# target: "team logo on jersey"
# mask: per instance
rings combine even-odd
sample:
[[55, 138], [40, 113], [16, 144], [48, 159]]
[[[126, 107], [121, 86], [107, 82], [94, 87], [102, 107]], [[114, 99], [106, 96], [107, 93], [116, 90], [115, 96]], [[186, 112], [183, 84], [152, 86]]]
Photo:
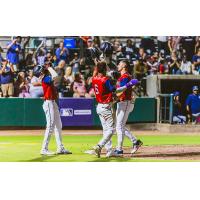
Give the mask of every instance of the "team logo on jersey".
[[73, 116], [73, 109], [71, 108], [64, 108], [60, 109], [60, 116], [65, 117], [69, 117]]

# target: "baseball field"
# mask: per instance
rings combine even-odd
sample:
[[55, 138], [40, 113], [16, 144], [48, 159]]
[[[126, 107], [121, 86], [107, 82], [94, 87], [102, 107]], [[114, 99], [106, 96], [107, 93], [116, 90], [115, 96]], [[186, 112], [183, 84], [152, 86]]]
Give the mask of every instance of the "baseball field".
[[[65, 130], [63, 132], [63, 142], [66, 148], [67, 148], [74, 153], [71, 155], [65, 155], [43, 156], [39, 154], [43, 137], [43, 130], [18, 130], [6, 131], [0, 130], [0, 161], [3, 162], [144, 162], [165, 161], [169, 162], [174, 161], [200, 161], [200, 136], [198, 135], [173, 134], [168, 135], [157, 132], [136, 132], [136, 135], [142, 140], [144, 144], [132, 158], [130, 152], [131, 143], [126, 138], [124, 145], [125, 152], [123, 157], [117, 158], [106, 158], [103, 150], [102, 158], [97, 158], [96, 156], [83, 153], [95, 145], [101, 137], [101, 130], [79, 131], [73, 130], [69, 131]], [[56, 151], [55, 140], [53, 136], [49, 148], [52, 151]], [[116, 135], [113, 136], [113, 146], [116, 146]]]

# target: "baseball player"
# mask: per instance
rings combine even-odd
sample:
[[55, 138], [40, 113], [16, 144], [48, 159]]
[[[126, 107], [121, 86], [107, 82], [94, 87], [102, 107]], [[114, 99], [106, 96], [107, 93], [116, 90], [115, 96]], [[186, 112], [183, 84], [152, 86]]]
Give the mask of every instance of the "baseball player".
[[94, 76], [92, 80], [92, 83], [94, 90], [97, 102], [98, 102], [97, 109], [96, 109], [100, 119], [103, 129], [103, 136], [102, 138], [97, 145], [93, 149], [95, 154], [99, 157], [100, 157], [101, 151], [104, 146], [105, 146], [107, 152], [106, 157], [108, 157], [112, 156], [112, 147], [111, 138], [113, 134], [114, 130], [114, 124], [112, 107], [113, 99], [113, 93], [117, 93], [125, 91], [129, 88], [138, 83], [139, 82], [135, 79], [131, 80], [126, 84], [122, 87], [120, 87], [117, 89], [112, 85], [110, 80], [109, 79], [106, 75], [107, 67], [106, 62], [101, 61], [97, 63], [97, 72]]
[[49, 151], [48, 148], [51, 136], [54, 130], [57, 147], [57, 154], [71, 154], [71, 152], [65, 149], [62, 143], [61, 131], [62, 129], [62, 124], [59, 112], [58, 106], [56, 102], [58, 95], [56, 89], [54, 85], [54, 81], [58, 75], [55, 70], [51, 67], [51, 63], [50, 62], [46, 62], [42, 71], [42, 85], [44, 93], [44, 98], [43, 109], [45, 113], [46, 117], [46, 122], [47, 122], [46, 126], [46, 130], [44, 136], [44, 138], [41, 151], [41, 155], [52, 155], [56, 153], [54, 153]]
[[192, 94], [189, 94], [186, 100], [186, 111], [187, 111], [189, 116], [188, 116], [190, 119], [190, 113], [192, 117], [192, 123], [195, 124], [197, 123], [197, 120], [200, 116], [200, 100], [199, 87], [197, 86], [193, 86], [192, 89]]
[[[132, 148], [131, 154], [135, 153], [143, 143], [134, 136], [126, 127], [126, 123], [128, 119], [129, 114], [133, 111], [134, 104], [132, 102], [132, 89], [131, 87], [126, 90], [120, 93], [117, 93], [118, 99], [116, 114], [116, 129], [118, 141], [117, 147], [115, 151], [118, 155], [123, 155], [123, 148], [122, 150], [123, 144], [124, 136], [127, 136], [131, 141], [133, 145], [133, 150]], [[121, 75], [117, 81], [117, 88], [123, 87], [124, 86], [130, 81], [132, 77], [131, 76], [128, 72], [129, 67], [129, 63], [127, 60], [123, 60], [118, 64], [117, 68]]]

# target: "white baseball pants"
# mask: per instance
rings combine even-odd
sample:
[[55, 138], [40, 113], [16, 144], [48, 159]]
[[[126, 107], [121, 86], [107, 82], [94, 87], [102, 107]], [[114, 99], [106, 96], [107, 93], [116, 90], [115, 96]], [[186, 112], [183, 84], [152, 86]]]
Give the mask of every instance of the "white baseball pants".
[[173, 116], [173, 122], [182, 123], [186, 123], [186, 117], [181, 115], [177, 115], [179, 116]]
[[103, 136], [99, 143], [98, 144], [101, 148], [105, 146], [107, 152], [111, 150], [112, 149], [112, 145], [111, 138], [114, 132], [114, 126], [113, 113], [112, 104], [100, 104], [100, 102], [97, 106], [97, 113], [99, 116], [103, 129]]
[[129, 114], [133, 111], [134, 105], [131, 101], [122, 101], [117, 103], [116, 118], [116, 124], [117, 140], [117, 150], [122, 150], [124, 138], [124, 136], [128, 137], [133, 144], [137, 141], [137, 138], [133, 135], [132, 134], [126, 127], [126, 123], [128, 119]]
[[56, 102], [52, 100], [45, 100], [43, 104], [43, 109], [45, 113], [46, 119], [46, 130], [44, 136], [44, 138], [42, 146], [42, 150], [48, 150], [48, 145], [50, 141], [51, 136], [53, 132], [55, 133], [55, 137], [57, 145], [57, 149], [59, 150], [63, 148], [61, 132], [62, 130], [62, 124], [59, 111], [58, 106]]

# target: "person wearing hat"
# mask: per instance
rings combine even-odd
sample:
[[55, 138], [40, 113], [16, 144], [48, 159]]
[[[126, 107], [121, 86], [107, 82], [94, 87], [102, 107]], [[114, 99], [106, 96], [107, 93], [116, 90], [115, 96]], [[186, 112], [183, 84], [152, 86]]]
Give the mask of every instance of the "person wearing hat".
[[186, 100], [186, 110], [188, 113], [188, 118], [192, 117], [192, 121], [195, 125], [197, 121], [197, 120], [200, 115], [200, 99], [199, 90], [198, 86], [194, 86], [193, 85], [192, 90], [193, 93], [188, 95], [187, 99]]
[[200, 48], [199, 48], [196, 54], [193, 56], [192, 61], [193, 66], [192, 67], [192, 74], [197, 75], [199, 75], [200, 73]]
[[180, 93], [181, 92], [177, 91], [173, 93], [173, 98], [174, 96], [173, 101], [173, 123], [184, 124], [186, 123], [186, 117], [182, 115], [182, 106], [180, 102]]
[[94, 47], [94, 43], [92, 38], [89, 38], [87, 41], [87, 46], [88, 48], [93, 47]]

